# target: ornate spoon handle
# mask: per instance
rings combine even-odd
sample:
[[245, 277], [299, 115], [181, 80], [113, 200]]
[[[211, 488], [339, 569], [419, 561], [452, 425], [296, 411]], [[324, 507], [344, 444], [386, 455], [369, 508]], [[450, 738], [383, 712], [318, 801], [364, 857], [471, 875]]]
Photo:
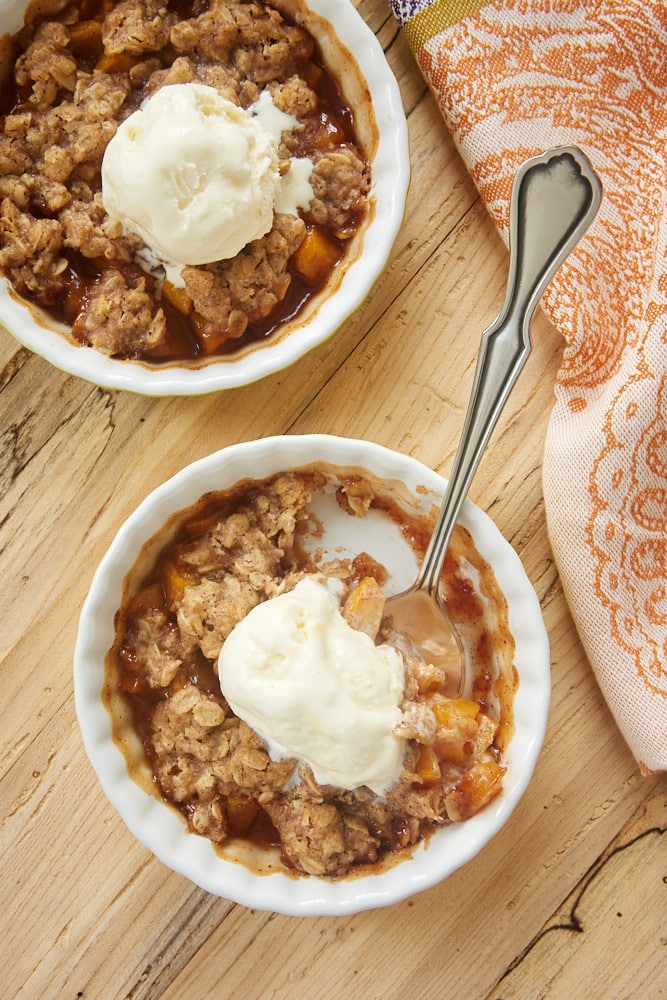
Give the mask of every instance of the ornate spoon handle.
[[550, 279], [589, 226], [601, 204], [602, 186], [585, 155], [575, 147], [560, 147], [530, 159], [519, 168], [513, 184], [510, 207], [510, 259], [508, 284], [504, 304], [498, 317], [483, 333], [467, 415], [438, 519], [415, 585], [437, 597], [437, 587], [452, 531], [473, 477], [493, 429], [531, 350], [530, 322], [535, 309]]

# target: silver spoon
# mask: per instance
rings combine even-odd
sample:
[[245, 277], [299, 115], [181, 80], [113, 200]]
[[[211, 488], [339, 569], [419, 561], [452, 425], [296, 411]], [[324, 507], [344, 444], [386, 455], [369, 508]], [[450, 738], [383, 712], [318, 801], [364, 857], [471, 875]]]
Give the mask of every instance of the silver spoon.
[[601, 205], [602, 186], [585, 155], [575, 147], [558, 147], [526, 161], [517, 171], [511, 192], [509, 230], [510, 257], [508, 284], [504, 303], [498, 318], [484, 331], [464, 427], [438, 517], [415, 583], [407, 590], [388, 599], [384, 614], [385, 628], [395, 632], [425, 660], [445, 669], [448, 694], [467, 696], [472, 693], [472, 679], [462, 643], [446, 611], [439, 592], [439, 583], [451, 534], [478, 464], [501, 412], [531, 350], [530, 319], [549, 281], [589, 226]]

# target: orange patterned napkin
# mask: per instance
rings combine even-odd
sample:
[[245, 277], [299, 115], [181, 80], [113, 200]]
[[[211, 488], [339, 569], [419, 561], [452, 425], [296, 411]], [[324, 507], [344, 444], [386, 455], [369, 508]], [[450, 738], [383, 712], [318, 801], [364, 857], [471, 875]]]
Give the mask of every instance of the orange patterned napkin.
[[389, 0], [491, 215], [506, 239], [510, 189], [515, 170], [526, 157], [558, 145], [576, 144], [587, 154], [605, 186], [602, 208], [587, 235], [551, 283], [541, 302], [566, 341], [547, 436], [542, 477], [551, 543], [573, 616], [602, 691], [644, 774], [667, 769], [667, 6], [660, 0]]

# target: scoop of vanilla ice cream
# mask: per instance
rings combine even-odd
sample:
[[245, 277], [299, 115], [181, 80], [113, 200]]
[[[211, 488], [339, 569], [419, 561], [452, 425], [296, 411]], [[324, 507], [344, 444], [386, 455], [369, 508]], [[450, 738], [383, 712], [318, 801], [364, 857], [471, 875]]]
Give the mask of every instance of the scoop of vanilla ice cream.
[[317, 781], [351, 790], [364, 784], [380, 795], [399, 778], [405, 741], [391, 732], [400, 718], [405, 671], [399, 651], [388, 645], [375, 645], [369, 636], [350, 627], [341, 614], [338, 600], [325, 584], [307, 578], [299, 582], [294, 589], [256, 606], [232, 631], [222, 648], [217, 665], [222, 691], [234, 712], [264, 738], [274, 759], [293, 757], [309, 764]]
[[221, 97], [215, 89], [196, 83], [167, 85], [159, 90], [121, 124], [105, 151], [102, 166], [102, 200], [108, 215], [142, 238], [146, 244], [171, 261], [195, 265], [234, 257], [244, 246], [268, 232], [272, 226], [276, 194], [280, 183], [277, 139], [263, 125], [258, 117]]

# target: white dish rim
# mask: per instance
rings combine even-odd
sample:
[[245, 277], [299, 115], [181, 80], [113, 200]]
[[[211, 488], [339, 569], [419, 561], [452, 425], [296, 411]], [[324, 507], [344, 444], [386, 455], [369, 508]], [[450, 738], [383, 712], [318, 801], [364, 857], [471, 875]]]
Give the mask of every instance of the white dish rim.
[[190, 833], [172, 808], [142, 790], [128, 775], [125, 759], [112, 740], [110, 718], [101, 698], [104, 658], [113, 641], [113, 616], [120, 602], [122, 583], [141, 547], [172, 514], [189, 506], [210, 489], [222, 489], [250, 475], [259, 479], [285, 469], [300, 467], [316, 461], [342, 467], [359, 466], [382, 478], [403, 481], [413, 494], [421, 486], [440, 496], [446, 480], [415, 459], [370, 442], [328, 435], [285, 435], [232, 445], [190, 464], [154, 490], [124, 522], [99, 565], [82, 609], [74, 656], [75, 705], [85, 748], [105, 793], [135, 837], [167, 865], [207, 891], [246, 906], [291, 915], [344, 915], [397, 902], [436, 884], [473, 858], [505, 824], [530, 782], [545, 735], [550, 697], [550, 668], [549, 645], [538, 599], [517, 554], [488, 516], [467, 500], [460, 520], [470, 530], [480, 553], [490, 562], [508, 603], [520, 682], [515, 702], [516, 732], [505, 755], [508, 771], [501, 796], [469, 821], [441, 829], [409, 859], [378, 874], [334, 882], [309, 877], [296, 879], [281, 874], [257, 875], [240, 865], [221, 858], [206, 839]]
[[[312, 317], [285, 336], [277, 336], [241, 355], [207, 363], [199, 368], [168, 366], [150, 368], [140, 363], [109, 358], [94, 349], [75, 345], [63, 335], [36, 322], [28, 308], [12, 292], [6, 279], [0, 276], [0, 322], [15, 339], [59, 369], [108, 389], [119, 389], [150, 396], [200, 395], [248, 385], [286, 368], [331, 337], [367, 297], [386, 264], [403, 219], [410, 177], [407, 125], [398, 86], [378, 40], [350, 0], [298, 0], [317, 15], [330, 22], [340, 43], [353, 54], [372, 98], [379, 141], [373, 157], [371, 197], [374, 202], [373, 214], [363, 236], [363, 250], [347, 269], [335, 294], [321, 303]], [[27, 0], [0, 0], [0, 20], [5, 15], [10, 33], [21, 26]]]

